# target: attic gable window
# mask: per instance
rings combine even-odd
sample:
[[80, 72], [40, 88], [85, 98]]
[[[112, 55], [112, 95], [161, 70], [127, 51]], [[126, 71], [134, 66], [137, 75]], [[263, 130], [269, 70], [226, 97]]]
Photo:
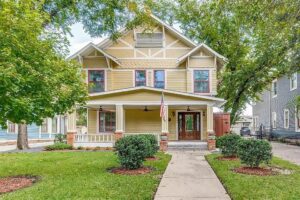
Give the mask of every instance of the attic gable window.
[[163, 33], [136, 33], [136, 44], [135, 46], [139, 48], [156, 48], [163, 47]]
[[88, 73], [88, 79], [89, 89], [89, 93], [101, 92], [105, 91], [105, 74], [104, 70], [89, 70]]

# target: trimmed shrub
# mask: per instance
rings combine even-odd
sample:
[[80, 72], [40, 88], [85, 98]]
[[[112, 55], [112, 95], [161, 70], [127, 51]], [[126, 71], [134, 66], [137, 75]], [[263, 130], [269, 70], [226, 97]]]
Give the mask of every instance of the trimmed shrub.
[[57, 143], [66, 143], [66, 135], [64, 134], [58, 133], [60, 134], [56, 134], [55, 137], [54, 142]]
[[[144, 135], [139, 135], [139, 137], [141, 137], [146, 140], [148, 140], [150, 144], [147, 149], [145, 153], [146, 158], [153, 157], [154, 157], [154, 156], [157, 152], [159, 148], [158, 143], [158, 142], [155, 136], [151, 134], [142, 134]], [[148, 143], [147, 141], [146, 143]]]
[[216, 145], [217, 143], [217, 147], [221, 149], [221, 153], [225, 156], [229, 157], [230, 156], [237, 156], [239, 140], [240, 142], [241, 138], [239, 135], [233, 134], [228, 134], [217, 138]]
[[146, 152], [148, 148], [149, 150], [149, 146], [151, 146], [150, 142], [144, 138], [139, 136], [140, 135], [135, 135], [131, 136], [127, 136], [120, 139], [116, 142], [115, 147], [121, 166], [127, 169], [136, 169], [141, 167], [145, 158], [146, 158]]
[[71, 145], [64, 143], [54, 143], [53, 145], [49, 145], [45, 147], [46, 152], [47, 151], [62, 150], [67, 149], [71, 150], [73, 149]]
[[265, 140], [242, 140], [239, 142], [238, 149], [238, 155], [242, 163], [247, 165], [251, 167], [258, 167], [262, 163], [269, 163], [269, 162], [272, 158], [272, 148], [269, 142]]

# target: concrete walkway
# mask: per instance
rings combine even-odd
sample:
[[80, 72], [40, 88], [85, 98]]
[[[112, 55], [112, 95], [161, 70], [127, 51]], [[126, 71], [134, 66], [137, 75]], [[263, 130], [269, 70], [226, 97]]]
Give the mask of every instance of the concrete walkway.
[[219, 200], [230, 199], [225, 190], [212, 169], [204, 157], [205, 151], [174, 151], [169, 153], [173, 154], [172, 155], [172, 159], [169, 164], [164, 174], [156, 194], [155, 196], [155, 200], [190, 200], [198, 199]]
[[276, 156], [279, 157], [285, 160], [287, 160], [293, 163], [300, 165], [300, 147], [298, 146], [284, 144], [282, 143], [272, 142], [273, 153], [275, 157]]
[[42, 151], [45, 146], [53, 144], [53, 142], [43, 142], [39, 143], [35, 143], [29, 144], [29, 147], [32, 149], [24, 150], [25, 151], [20, 150], [16, 150], [16, 144], [12, 145], [10, 145], [0, 146], [0, 153], [3, 152], [33, 152]]

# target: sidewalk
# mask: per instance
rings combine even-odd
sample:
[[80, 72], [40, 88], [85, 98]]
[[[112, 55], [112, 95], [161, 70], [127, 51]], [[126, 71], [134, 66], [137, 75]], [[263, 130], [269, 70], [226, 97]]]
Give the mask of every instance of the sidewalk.
[[287, 160], [293, 163], [300, 165], [300, 148], [299, 146], [289, 145], [281, 143], [276, 142], [272, 142], [272, 149], [274, 156], [276, 156], [282, 158], [282, 159]]
[[32, 152], [39, 151], [43, 148], [42, 147], [53, 144], [53, 142], [43, 142], [39, 143], [35, 143], [29, 144], [29, 147], [33, 149], [26, 150], [24, 151], [16, 150], [16, 144], [10, 145], [0, 146], [0, 152]]
[[229, 200], [230, 198], [227, 194], [224, 188], [217, 177], [212, 169], [207, 162], [204, 157], [205, 151], [176, 151], [170, 152], [172, 155], [172, 159], [169, 164], [159, 186], [159, 187], [155, 196], [155, 200], [181, 200], [198, 199], [205, 200], [203, 199], [216, 200]]

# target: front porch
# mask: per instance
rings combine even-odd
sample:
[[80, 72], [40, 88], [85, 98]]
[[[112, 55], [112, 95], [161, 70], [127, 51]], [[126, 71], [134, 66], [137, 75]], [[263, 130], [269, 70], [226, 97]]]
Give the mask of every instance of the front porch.
[[[165, 91], [155, 89], [141, 88], [130, 91], [122, 91], [113, 93], [94, 95], [87, 103], [87, 134], [76, 134], [74, 140], [74, 146], [93, 146], [110, 147], [114, 146], [114, 142], [121, 137], [136, 134], [152, 134], [156, 136], [158, 140], [177, 141], [191, 140], [196, 141], [207, 141], [208, 137], [208, 133], [213, 132], [213, 106], [216, 106], [223, 101], [217, 98], [190, 94]], [[160, 118], [161, 93], [164, 92], [164, 99], [165, 119]]]

